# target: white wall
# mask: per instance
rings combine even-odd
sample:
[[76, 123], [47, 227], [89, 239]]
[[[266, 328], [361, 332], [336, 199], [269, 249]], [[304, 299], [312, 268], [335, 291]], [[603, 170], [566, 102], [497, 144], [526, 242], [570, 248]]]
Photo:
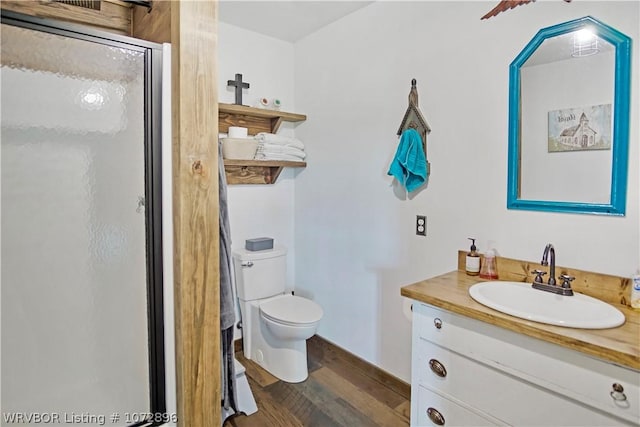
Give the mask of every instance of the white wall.
[[[294, 49], [292, 44], [268, 37], [221, 22], [218, 27], [219, 47], [218, 55], [219, 101], [225, 103], [234, 103], [235, 99], [233, 88], [227, 86], [227, 80], [234, 80], [236, 72], [243, 75], [243, 80], [249, 82], [251, 88], [244, 90], [243, 104], [255, 106], [258, 99], [263, 97], [280, 99], [282, 103], [282, 110], [296, 112], [294, 104], [294, 66], [293, 57]], [[294, 234], [294, 191], [295, 175], [300, 171], [284, 168], [276, 183], [271, 185], [232, 185], [228, 187], [228, 205], [230, 221], [232, 248], [242, 248], [246, 239], [267, 236], [275, 239], [275, 243], [288, 247], [288, 288], [292, 290], [295, 259]], [[285, 122], [278, 133], [289, 136], [294, 136], [294, 125]], [[240, 330], [236, 330], [236, 339], [241, 337]]]
[[[403, 313], [401, 286], [456, 269], [456, 250], [468, 248], [467, 237], [476, 237], [481, 252], [492, 239], [501, 256], [538, 261], [545, 244], [552, 241], [557, 249], [559, 265], [629, 277], [640, 264], [639, 227], [638, 68], [633, 66], [627, 214], [625, 218], [506, 210], [508, 99], [508, 65], [540, 28], [590, 14], [635, 39], [632, 56], [638, 64], [639, 2], [538, 2], [517, 8], [485, 21], [479, 20], [496, 2], [377, 2], [295, 43], [295, 105], [309, 117], [295, 132], [306, 144], [310, 165], [295, 178], [295, 208], [296, 288], [318, 301], [326, 310], [318, 334], [407, 381], [410, 377], [410, 323]], [[417, 79], [421, 110], [432, 128], [428, 150], [432, 171], [427, 188], [408, 197], [398, 197], [386, 170], [397, 146], [396, 132], [405, 111], [412, 77]], [[415, 214], [428, 215], [427, 238], [414, 236]]]

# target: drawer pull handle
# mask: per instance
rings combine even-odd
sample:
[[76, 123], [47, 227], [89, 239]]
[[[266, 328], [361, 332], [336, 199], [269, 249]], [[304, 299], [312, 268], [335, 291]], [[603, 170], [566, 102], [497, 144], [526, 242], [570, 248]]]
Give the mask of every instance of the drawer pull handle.
[[427, 410], [427, 414], [430, 420], [435, 424], [441, 426], [445, 425], [445, 419], [441, 413], [437, 410], [435, 408], [429, 407]]
[[614, 400], [619, 401], [626, 401], [627, 399], [626, 395], [623, 393], [624, 389], [622, 385], [618, 383], [614, 383], [612, 386], [613, 390], [609, 393]]
[[442, 322], [440, 318], [435, 318], [434, 320], [434, 324], [437, 329], [441, 329], [442, 325]]
[[443, 378], [446, 377], [447, 373], [446, 369], [442, 363], [435, 359], [430, 359], [429, 362], [430, 369], [438, 376]]

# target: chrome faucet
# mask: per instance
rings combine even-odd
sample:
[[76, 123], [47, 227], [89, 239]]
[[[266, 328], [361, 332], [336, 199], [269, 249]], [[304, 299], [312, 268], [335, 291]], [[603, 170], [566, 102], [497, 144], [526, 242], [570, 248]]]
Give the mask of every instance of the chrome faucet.
[[570, 296], [574, 294], [571, 288], [571, 283], [575, 278], [565, 273], [561, 274], [560, 278], [564, 281], [561, 286], [557, 286], [555, 275], [556, 265], [555, 254], [555, 250], [553, 245], [550, 243], [545, 246], [542, 258], [541, 265], [545, 266], [550, 265], [548, 284], [544, 284], [542, 277], [546, 272], [539, 270], [532, 271], [536, 276], [532, 285], [532, 288], [566, 296]]
[[[541, 265], [546, 266], [550, 265], [548, 284], [553, 286], [556, 285], [555, 272], [555, 250], [553, 245], [550, 243], [546, 245], [544, 250], [541, 262]], [[550, 263], [548, 260], [550, 257]]]

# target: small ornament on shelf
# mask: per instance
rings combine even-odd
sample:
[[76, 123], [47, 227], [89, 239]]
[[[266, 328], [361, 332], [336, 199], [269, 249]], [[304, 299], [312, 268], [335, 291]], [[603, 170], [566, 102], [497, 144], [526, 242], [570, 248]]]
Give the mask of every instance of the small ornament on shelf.
[[268, 98], [265, 97], [258, 99], [255, 104], [257, 108], [269, 109], [276, 110], [280, 110], [281, 104], [281, 103], [280, 99], [276, 98], [275, 98], [271, 100]]
[[235, 76], [235, 80], [228, 80], [228, 86], [233, 86], [235, 89], [235, 104], [242, 105], [243, 88], [249, 88], [250, 84], [242, 81], [242, 74], [237, 73]]

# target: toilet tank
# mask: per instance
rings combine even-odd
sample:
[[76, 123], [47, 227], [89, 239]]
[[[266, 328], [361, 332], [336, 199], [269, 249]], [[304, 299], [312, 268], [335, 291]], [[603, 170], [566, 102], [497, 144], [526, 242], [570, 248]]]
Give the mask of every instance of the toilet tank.
[[245, 249], [237, 249], [232, 252], [235, 275], [237, 294], [239, 299], [246, 301], [265, 298], [283, 293], [286, 287], [286, 249], [277, 245], [274, 249], [259, 251], [249, 251]]

